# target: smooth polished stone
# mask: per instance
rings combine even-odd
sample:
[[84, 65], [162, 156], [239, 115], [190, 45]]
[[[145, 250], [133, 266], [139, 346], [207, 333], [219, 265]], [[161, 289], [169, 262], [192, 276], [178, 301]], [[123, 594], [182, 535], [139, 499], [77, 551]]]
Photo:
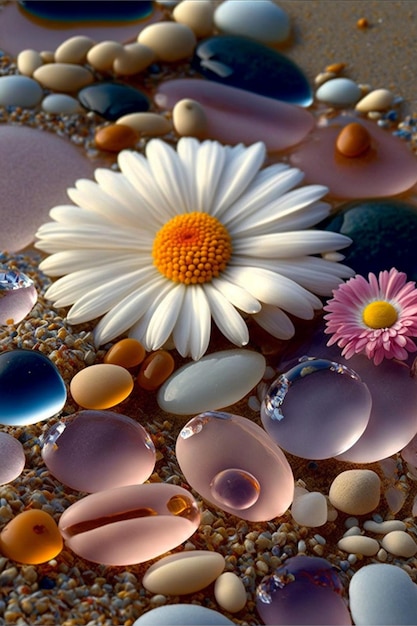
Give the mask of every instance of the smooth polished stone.
[[370, 512], [377, 508], [380, 500], [381, 490], [381, 482], [379, 476], [373, 470], [363, 469], [351, 469], [338, 474], [331, 484], [329, 492], [329, 499], [332, 505], [337, 509], [350, 515], [362, 515]]
[[16, 349], [12, 351], [5, 351], [0, 354], [0, 423], [8, 425], [27, 425], [46, 420], [59, 412], [65, 404], [67, 395], [65, 384], [58, 370], [52, 361], [40, 352], [33, 350]]
[[324, 495], [319, 492], [309, 492], [294, 499], [294, 501], [291, 507], [291, 514], [295, 522], [301, 526], [312, 527], [318, 527], [323, 525], [327, 522], [328, 512], [327, 501]]
[[189, 136], [204, 139], [207, 135], [207, 116], [204, 108], [198, 101], [186, 98], [176, 103], [172, 111], [172, 117], [174, 129], [179, 136]]
[[262, 95], [302, 106], [309, 106], [313, 100], [312, 91], [307, 79], [300, 68], [288, 58], [272, 49], [246, 37], [230, 35], [221, 35], [206, 39], [198, 44], [192, 61], [192, 68], [208, 79], [250, 91]]
[[43, 64], [43, 60], [41, 56], [38, 51], [31, 49], [25, 49], [20, 52], [17, 56], [16, 61], [17, 68], [20, 74], [25, 76], [32, 77], [34, 71]]
[[216, 579], [214, 587], [214, 594], [216, 601], [221, 608], [231, 613], [236, 613], [244, 609], [247, 599], [246, 589], [242, 581], [242, 579], [233, 572], [229, 571], [223, 573]]
[[147, 68], [155, 59], [155, 54], [153, 50], [147, 46], [136, 42], [137, 43], [126, 44], [123, 48], [121, 52], [117, 54], [115, 60], [114, 58], [112, 69], [115, 74], [125, 76], [131, 76], [141, 72]]
[[118, 365], [111, 364], [99, 363], [85, 368], [77, 372], [70, 382], [70, 392], [75, 402], [82, 407], [88, 409], [100, 410], [110, 408], [118, 404], [127, 398], [133, 389], [133, 382], [132, 377], [128, 370]]
[[323, 558], [304, 556], [296, 556], [286, 560], [284, 564], [271, 575], [264, 578], [258, 587], [256, 593], [256, 604], [258, 612], [264, 624], [277, 626], [304, 625], [348, 625], [352, 624], [346, 602], [343, 597], [343, 585], [338, 576], [336, 568]]
[[43, 87], [57, 91], [61, 91], [67, 93], [74, 93], [90, 84], [94, 81], [94, 77], [91, 71], [86, 67], [69, 63], [52, 63], [45, 64], [36, 69], [33, 74], [34, 79], [40, 83]]
[[394, 94], [390, 90], [383, 88], [373, 90], [358, 101], [355, 107], [356, 110], [362, 113], [368, 113], [374, 111], [384, 111], [389, 109], [394, 102], [395, 98]]
[[265, 44], [270, 45], [281, 43], [287, 40], [290, 34], [290, 22], [288, 14], [276, 4], [270, 0], [227, 0], [217, 6], [214, 15], [214, 21], [217, 28], [222, 32], [234, 35], [238, 35], [251, 38]]
[[90, 37], [80, 35], [69, 38], [63, 41], [55, 50], [54, 57], [55, 62], [62, 63], [67, 63], [82, 64], [86, 62], [87, 54], [90, 49], [96, 44], [95, 40]]
[[339, 206], [337, 215], [326, 221], [324, 225], [325, 229], [344, 234], [352, 239], [352, 244], [343, 250], [345, 257], [344, 262], [358, 273], [366, 277], [369, 272], [377, 273], [387, 269], [387, 259], [389, 259], [389, 266], [406, 273], [409, 280], [417, 281], [417, 256], [415, 252], [417, 244], [417, 205], [394, 198], [380, 198], [353, 201]]
[[372, 402], [371, 395], [368, 388], [355, 371], [335, 361], [324, 359], [306, 359], [295, 364], [287, 371], [283, 372], [271, 385], [262, 403], [261, 416], [263, 426], [274, 441], [287, 452], [303, 458], [316, 460], [330, 458], [346, 451], [358, 440], [365, 430], [370, 417]]
[[137, 382], [140, 387], [146, 390], [151, 391], [155, 390], [163, 384], [167, 380], [174, 370], [175, 362], [172, 356], [168, 351], [163, 350], [159, 350], [149, 354], [142, 363], [137, 378]]
[[65, 510], [59, 521], [59, 528], [65, 540], [66, 546], [78, 555], [87, 560], [106, 565], [123, 566], [145, 562], [155, 558], [176, 547], [189, 538], [198, 527], [200, 519], [199, 508], [191, 493], [180, 487], [165, 483], [148, 483], [143, 485], [133, 485], [97, 492], [79, 500]]
[[318, 88], [315, 95], [317, 100], [321, 101], [336, 107], [350, 107], [358, 102], [362, 95], [362, 90], [353, 80], [343, 77], [338, 77], [327, 81]]
[[5, 432], [0, 432], [0, 485], [3, 485], [13, 481], [21, 474], [25, 465], [25, 455], [23, 447], [19, 440]]
[[139, 140], [139, 134], [133, 129], [131, 127], [120, 124], [110, 124], [96, 130], [94, 140], [96, 147], [101, 150], [109, 152], [115, 152], [117, 153], [124, 149], [133, 149]]
[[193, 550], [174, 554], [163, 558], [151, 566], [143, 576], [142, 583], [145, 588], [153, 593], [168, 595], [184, 595], [197, 592], [212, 583], [223, 571], [225, 567], [225, 558], [217, 552], [206, 550]]
[[63, 540], [53, 517], [44, 511], [39, 509], [31, 509], [21, 512], [9, 522], [3, 529], [0, 534], [0, 553], [11, 560], [26, 564], [39, 564], [49, 561], [54, 558], [62, 551], [63, 545]]
[[214, 12], [215, 8], [214, 3], [210, 0], [183, 0], [174, 7], [172, 12], [172, 16], [176, 22], [184, 24], [191, 28], [197, 38], [210, 36], [213, 32], [214, 26]]
[[314, 118], [310, 112], [294, 105], [236, 88], [210, 81], [195, 79], [174, 79], [163, 82], [158, 88], [154, 99], [157, 106], [162, 109], [172, 110], [180, 100], [192, 99], [200, 103], [204, 110], [207, 122], [206, 134], [208, 138], [232, 145], [241, 142], [247, 145], [263, 140], [269, 152], [283, 151], [301, 142], [313, 128], [315, 123]]
[[149, 136], [160, 136], [169, 133], [172, 129], [172, 124], [170, 120], [159, 114], [155, 113], [146, 112], [144, 113], [135, 113], [124, 115], [116, 120], [116, 124], [123, 124], [132, 128], [142, 135]]
[[42, 108], [45, 112], [55, 114], [61, 114], [70, 115], [75, 113], [79, 113], [82, 109], [77, 99], [67, 94], [50, 94], [44, 97], [41, 104]]
[[23, 273], [16, 270], [10, 270], [0, 267], [0, 325], [10, 325], [18, 323], [24, 319], [32, 309], [37, 301], [38, 296], [37, 291], [32, 280]]
[[[188, 483], [207, 501], [225, 511], [248, 521], [267, 521], [284, 513], [292, 502], [294, 491], [294, 481], [292, 471], [283, 453], [259, 426], [246, 418], [228, 413], [216, 412], [207, 412], [196, 416], [183, 427], [177, 439], [176, 454], [179, 465]], [[198, 459], [205, 460], [201, 464]]]
[[99, 82], [84, 88], [78, 94], [78, 98], [82, 106], [89, 111], [93, 111], [104, 118], [110, 121], [115, 121], [122, 116], [132, 113], [148, 111], [150, 105], [149, 100], [145, 94], [133, 87], [119, 82], [111, 81]]
[[92, 492], [128, 485], [145, 483], [153, 471], [156, 455], [154, 445], [149, 434], [138, 422], [126, 416], [109, 411], [82, 410], [62, 419], [42, 436], [42, 458], [52, 475], [64, 484], [77, 491]]
[[98, 43], [92, 46], [87, 53], [87, 63], [100, 72], [108, 72], [112, 70], [114, 61], [118, 54], [120, 54], [123, 50], [123, 45], [117, 41], [107, 40]]
[[371, 138], [369, 133], [362, 124], [353, 122], [343, 127], [337, 138], [336, 145], [336, 149], [342, 156], [354, 158], [364, 154], [369, 150], [371, 143]]
[[381, 545], [386, 551], [395, 556], [406, 558], [412, 558], [417, 552], [417, 544], [410, 534], [402, 530], [388, 532], [382, 539]]
[[176, 62], [189, 57], [192, 55], [197, 41], [193, 31], [190, 27], [185, 24], [169, 21], [162, 21], [162, 22], [151, 24], [142, 30], [139, 34], [137, 40], [139, 43], [148, 47], [155, 53], [157, 60], [164, 62]]
[[358, 535], [353, 535], [349, 536], [346, 536], [339, 540], [337, 544], [338, 549], [351, 554], [360, 554], [367, 557], [374, 556], [378, 553], [380, 546], [378, 541], [370, 537]]
[[234, 623], [217, 611], [199, 605], [189, 604], [173, 604], [175, 605], [160, 606], [145, 613], [134, 622], [131, 626], [164, 626], [177, 624], [183, 626], [234, 626]]
[[265, 370], [265, 358], [257, 352], [243, 349], [232, 349], [213, 353], [203, 357], [198, 361], [187, 364], [178, 369], [160, 388], [157, 395], [157, 401], [161, 409], [167, 412], [179, 415], [190, 415], [204, 411], [214, 411], [231, 405], [242, 399], [261, 379]]
[[0, 76], [0, 106], [7, 107], [13, 106], [15, 107], [32, 108], [37, 106], [41, 100], [43, 95], [43, 90], [37, 81], [27, 76], [14, 75]]
[[139, 365], [144, 359], [146, 354], [145, 349], [141, 343], [135, 339], [131, 338], [124, 338], [124, 339], [117, 341], [106, 353], [103, 358], [103, 362], [122, 366], [128, 369]]

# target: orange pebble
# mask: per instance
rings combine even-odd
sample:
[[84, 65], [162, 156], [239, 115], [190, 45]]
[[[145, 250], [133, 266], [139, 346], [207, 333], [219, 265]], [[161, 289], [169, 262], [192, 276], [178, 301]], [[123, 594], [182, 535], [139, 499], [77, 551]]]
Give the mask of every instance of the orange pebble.
[[345, 157], [354, 158], [362, 155], [369, 149], [371, 142], [371, 138], [367, 129], [362, 124], [355, 122], [353, 122], [346, 125], [340, 132], [337, 138], [336, 143], [337, 151]]
[[139, 365], [144, 359], [146, 354], [145, 349], [140, 342], [132, 338], [126, 338], [119, 341], [112, 346], [105, 355], [103, 361], [107, 363], [118, 365], [128, 369]]
[[345, 69], [346, 65], [345, 63], [340, 62], [338, 63], [334, 63], [327, 66], [326, 65], [325, 71], [327, 72], [331, 72], [337, 74], [341, 72]]
[[125, 149], [134, 147], [140, 137], [136, 130], [129, 126], [121, 124], [111, 124], [96, 131], [95, 138], [95, 146], [101, 150], [112, 152], [118, 152]]
[[30, 509], [19, 514], [4, 527], [0, 535], [0, 551], [6, 557], [17, 562], [27, 564], [38, 564], [46, 562], [56, 557], [63, 550], [63, 540], [57, 525], [51, 515], [39, 509]]
[[102, 363], [92, 365], [81, 370], [75, 374], [70, 383], [70, 391], [74, 401], [82, 407], [87, 409], [100, 410], [110, 408], [118, 404], [127, 398], [133, 389], [133, 382], [132, 377], [128, 370], [118, 365]]
[[170, 376], [174, 369], [175, 363], [173, 358], [169, 352], [163, 350], [159, 350], [152, 353], [143, 361], [137, 379], [139, 386], [149, 391], [157, 389]]
[[369, 23], [367, 19], [363, 17], [363, 18], [358, 19], [356, 24], [357, 28], [362, 29], [366, 29], [369, 27]]

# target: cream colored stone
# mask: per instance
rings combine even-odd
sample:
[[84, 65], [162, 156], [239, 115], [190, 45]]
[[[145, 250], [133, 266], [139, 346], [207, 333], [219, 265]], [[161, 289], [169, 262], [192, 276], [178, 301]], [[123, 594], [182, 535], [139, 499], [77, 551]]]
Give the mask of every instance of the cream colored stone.
[[111, 71], [113, 68], [113, 63], [118, 56], [124, 52], [124, 48], [122, 44], [116, 41], [106, 40], [95, 45], [87, 52], [87, 62], [97, 70], [100, 71]]
[[378, 505], [380, 500], [381, 484], [379, 477], [374, 471], [365, 469], [354, 469], [342, 472], [335, 478], [330, 487], [329, 498], [334, 507], [339, 510], [351, 515], [362, 515], [373, 511]]
[[182, 0], [174, 9], [172, 15], [176, 22], [184, 24], [191, 28], [196, 36], [198, 38], [210, 36], [213, 32], [214, 26], [214, 22], [213, 18], [214, 14], [214, 3], [210, 0]]
[[358, 102], [355, 107], [356, 110], [362, 113], [367, 113], [373, 111], [384, 111], [390, 108], [395, 98], [393, 93], [387, 89], [382, 88], [374, 90], [369, 93]]
[[44, 64], [49, 63], [54, 63], [55, 59], [55, 54], [53, 51], [49, 50], [44, 50], [40, 52], [40, 55]]
[[364, 536], [352, 535], [354, 536], [350, 536], [344, 537], [337, 543], [337, 547], [341, 550], [349, 553], [356, 554], [360, 554], [364, 556], [373, 556], [377, 554], [380, 548], [379, 542], [374, 539]]
[[224, 572], [216, 579], [214, 587], [214, 595], [217, 602], [221, 608], [231, 613], [235, 613], [240, 611], [245, 607], [247, 600], [246, 589], [241, 579], [234, 572]]
[[376, 522], [373, 520], [366, 520], [363, 525], [363, 527], [366, 531], [378, 534], [384, 535], [393, 531], [401, 530], [405, 530], [406, 526], [404, 522], [400, 520], [387, 520], [380, 523]]
[[42, 66], [36, 69], [33, 75], [34, 78], [45, 87], [57, 91], [61, 91], [67, 93], [75, 92], [93, 82], [94, 78], [91, 72], [86, 68], [75, 64], [51, 63]]
[[142, 71], [148, 67], [155, 59], [155, 54], [153, 50], [147, 46], [136, 42], [134, 43], [125, 45], [123, 49], [116, 57], [113, 62], [113, 72], [120, 75], [133, 75]]
[[318, 527], [324, 525], [327, 521], [327, 501], [324, 495], [318, 492], [311, 492], [300, 496], [294, 500], [291, 509], [291, 514], [296, 523], [308, 527]]
[[196, 38], [193, 31], [187, 25], [174, 22], [159, 22], [148, 25], [140, 32], [137, 39], [138, 42], [151, 48], [155, 53], [160, 61], [171, 62], [175, 62], [191, 56], [196, 45]]
[[190, 99], [182, 99], [173, 107], [172, 116], [173, 124], [176, 132], [181, 136], [189, 136], [199, 138], [201, 139], [206, 137], [207, 133], [207, 117], [203, 106], [197, 101]]
[[381, 543], [382, 547], [388, 552], [396, 556], [407, 558], [413, 557], [417, 552], [417, 544], [411, 536], [406, 532], [402, 530], [395, 530], [385, 535]]
[[35, 70], [39, 67], [43, 65], [43, 60], [40, 54], [35, 50], [31, 49], [27, 49], [20, 52], [17, 56], [16, 61], [18, 70], [20, 74], [30, 77], [32, 77]]
[[89, 37], [80, 35], [67, 38], [56, 50], [54, 56], [55, 61], [61, 63], [83, 64], [86, 60], [87, 52], [95, 45], [95, 41]]
[[164, 135], [172, 130], [172, 126], [171, 122], [161, 115], [155, 113], [143, 112], [133, 113], [122, 116], [116, 122], [116, 124], [121, 124], [127, 126], [129, 126], [138, 132], [143, 135], [158, 136]]

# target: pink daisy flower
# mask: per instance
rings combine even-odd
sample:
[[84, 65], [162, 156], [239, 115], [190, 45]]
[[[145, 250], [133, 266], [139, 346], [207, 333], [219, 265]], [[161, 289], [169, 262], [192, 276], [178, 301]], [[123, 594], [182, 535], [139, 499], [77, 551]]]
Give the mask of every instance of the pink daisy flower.
[[327, 344], [329, 346], [336, 343], [342, 349], [342, 354], [347, 360], [357, 353], [363, 353], [378, 366], [385, 358], [403, 360], [407, 359], [409, 353], [417, 351], [417, 347], [411, 337], [417, 337], [417, 291], [414, 281], [407, 282], [407, 275], [393, 268], [389, 271], [380, 271], [378, 279], [375, 274], [369, 272], [368, 281], [361, 275], [356, 275], [333, 291], [333, 296], [324, 307], [326, 324], [325, 332], [332, 335]]

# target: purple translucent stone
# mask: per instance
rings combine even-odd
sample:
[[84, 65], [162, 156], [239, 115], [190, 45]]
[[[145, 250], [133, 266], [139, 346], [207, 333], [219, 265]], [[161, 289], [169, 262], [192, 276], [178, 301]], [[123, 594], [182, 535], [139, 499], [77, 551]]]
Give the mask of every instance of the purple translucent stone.
[[210, 486], [212, 494], [218, 502], [222, 502], [225, 505], [240, 510], [246, 509], [255, 504], [259, 497], [261, 487], [257, 479], [250, 473], [240, 469], [231, 468], [219, 472], [214, 478]]

